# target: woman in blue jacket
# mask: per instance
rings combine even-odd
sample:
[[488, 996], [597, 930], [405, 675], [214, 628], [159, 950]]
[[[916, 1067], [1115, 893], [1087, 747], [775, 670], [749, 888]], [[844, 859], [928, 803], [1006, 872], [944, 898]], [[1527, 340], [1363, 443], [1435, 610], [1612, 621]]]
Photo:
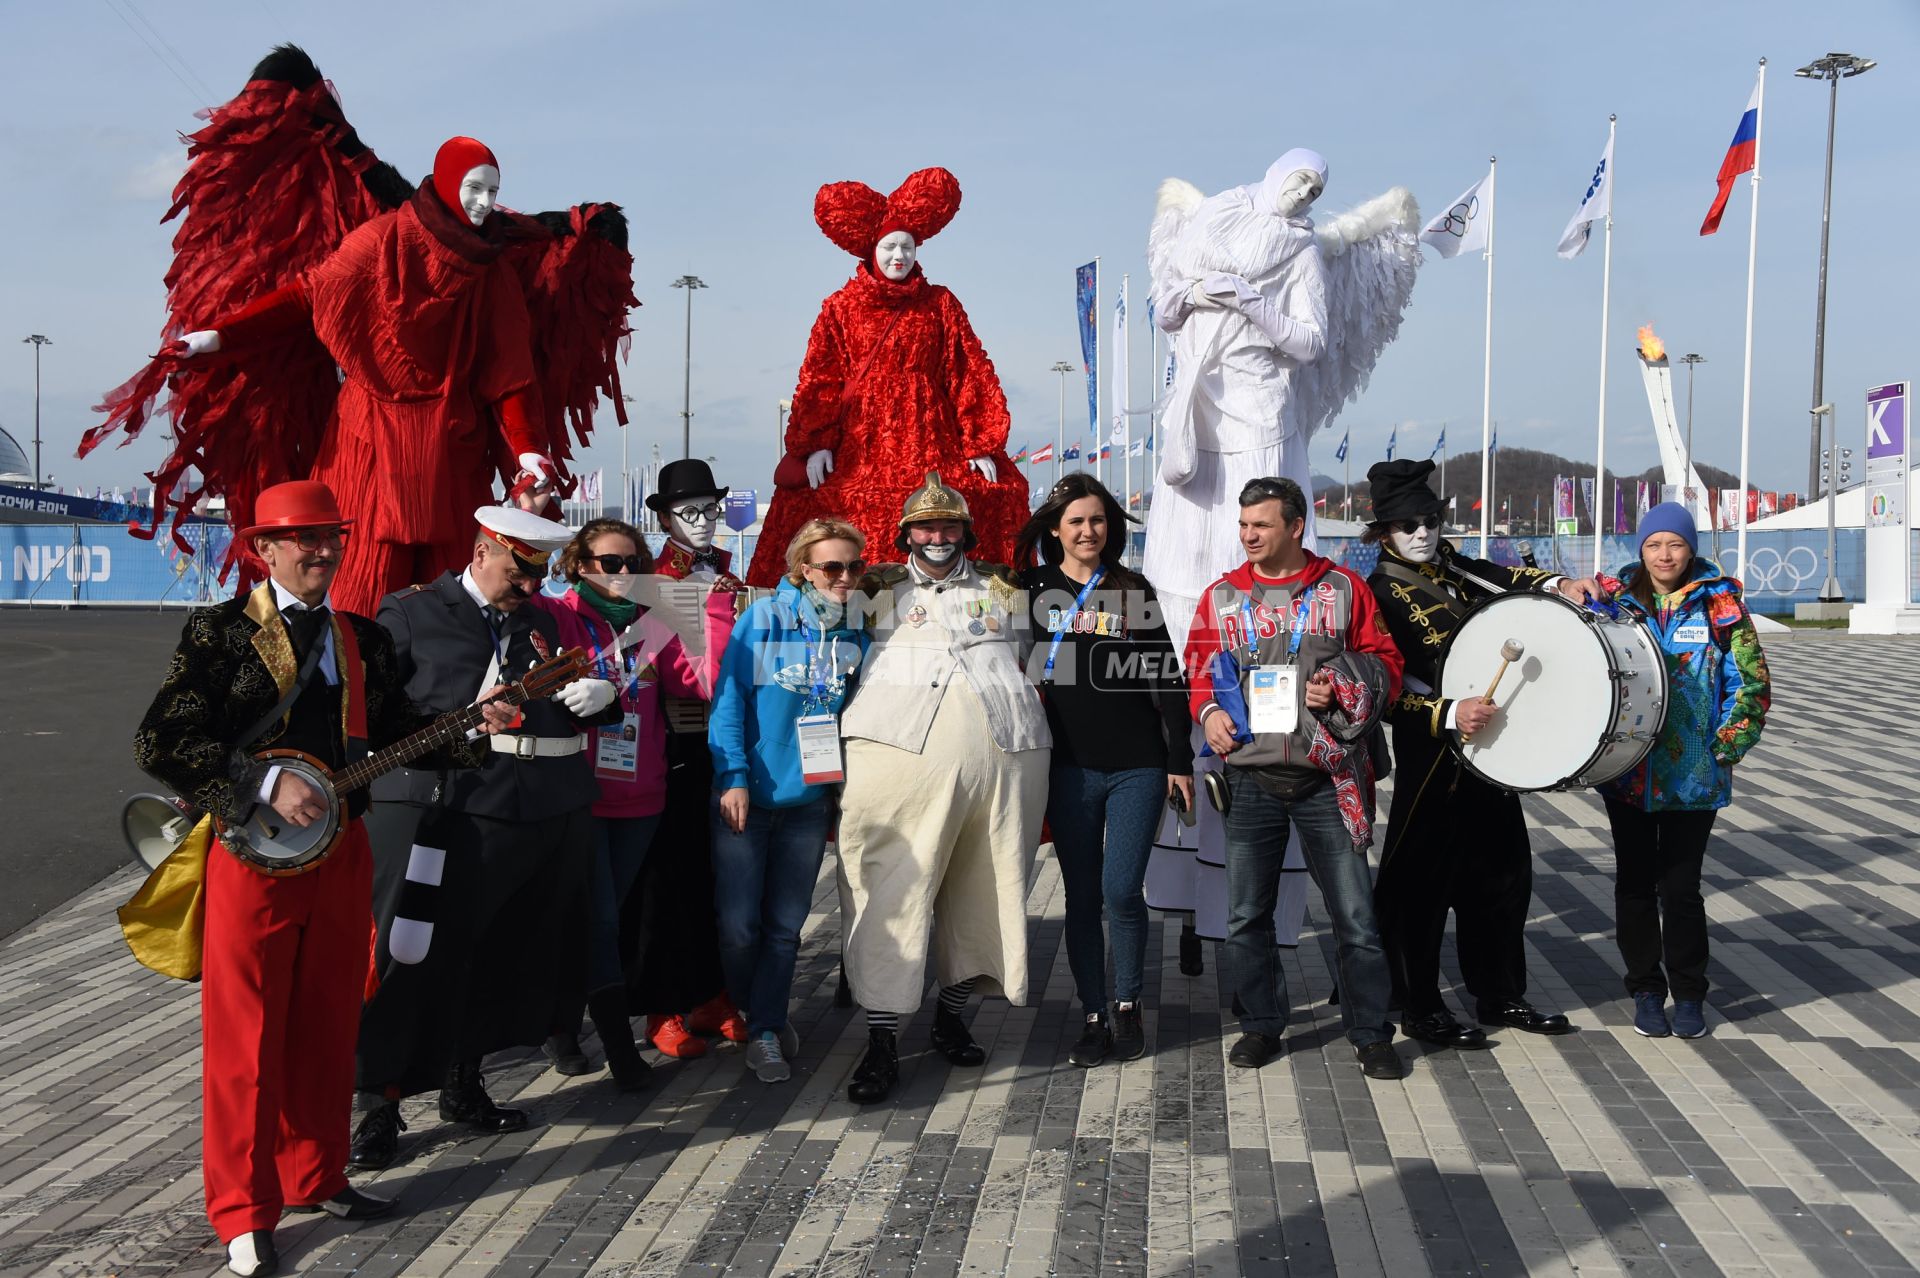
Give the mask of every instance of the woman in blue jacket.
[[774, 596], [753, 603], [735, 625], [723, 656], [709, 721], [709, 746], [714, 765], [713, 852], [721, 958], [729, 993], [748, 1021], [747, 1064], [763, 1082], [786, 1081], [799, 1042], [787, 1019], [799, 938], [822, 861], [841, 775], [839, 715], [867, 649], [867, 634], [849, 624], [848, 600], [864, 569], [862, 533], [839, 519], [812, 519], [800, 528], [787, 549], [787, 573]]
[[[1602, 788], [1616, 851], [1617, 939], [1636, 1009], [1634, 1029], [1643, 1036], [1696, 1038], [1705, 1035], [1704, 1002], [1707, 990], [1708, 934], [1700, 883], [1704, 854], [1717, 811], [1731, 802], [1732, 768], [1760, 738], [1770, 700], [1769, 671], [1738, 582], [1697, 554], [1697, 532], [1689, 511], [1677, 503], [1663, 503], [1650, 509], [1640, 522], [1641, 559], [1606, 584], [1622, 609], [1645, 622], [1663, 649], [1670, 680], [1666, 720], [1651, 752], [1637, 767]], [[1670, 991], [1675, 1001], [1670, 1022], [1665, 1004]]]

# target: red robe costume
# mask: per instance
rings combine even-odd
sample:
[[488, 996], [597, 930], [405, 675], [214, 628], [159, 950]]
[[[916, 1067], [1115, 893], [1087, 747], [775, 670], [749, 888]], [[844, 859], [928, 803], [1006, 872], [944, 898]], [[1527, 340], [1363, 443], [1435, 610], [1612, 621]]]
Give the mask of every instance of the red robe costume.
[[[617, 207], [599, 204], [533, 217], [495, 209], [478, 229], [456, 207], [460, 176], [486, 148], [461, 138], [450, 183], [439, 173], [416, 192], [358, 140], [316, 67], [298, 50], [282, 49], [261, 64], [245, 89], [190, 138], [191, 158], [167, 218], [185, 211], [169, 281], [168, 347], [100, 406], [110, 418], [83, 438], [82, 456], [117, 430], [135, 438], [165, 389], [175, 444], [156, 472], [155, 525], [172, 504], [176, 525], [203, 491], [224, 495], [235, 528], [250, 522], [254, 495], [274, 482], [309, 477], [329, 482], [354, 530], [331, 592], [341, 608], [371, 616], [383, 595], [458, 564], [469, 552], [474, 509], [493, 502], [493, 476], [514, 477], [519, 453], [543, 453], [564, 471], [571, 429], [584, 444], [597, 396], [606, 394], [624, 424], [615, 360], [626, 339], [632, 264]], [[188, 358], [174, 337], [204, 327], [221, 333], [220, 353]]]
[[[825, 300], [812, 331], [792, 402], [782, 471], [793, 472], [816, 450], [831, 450], [835, 469], [819, 487], [776, 487], [746, 580], [753, 586], [773, 587], [784, 574], [786, 547], [803, 523], [815, 517], [841, 517], [863, 531], [869, 560], [897, 562], [896, 529], [904, 501], [932, 469], [967, 499], [982, 560], [1011, 563], [1014, 541], [1029, 513], [1028, 484], [1006, 451], [1010, 419], [1000, 382], [958, 299], [946, 288], [928, 282], [917, 262], [905, 280], [889, 281], [871, 261], [877, 241], [893, 230], [907, 230], [918, 246], [944, 226], [958, 209], [960, 189], [945, 169], [927, 169], [913, 175], [885, 200], [862, 183], [837, 183], [822, 188], [815, 200], [815, 217], [829, 238], [861, 259], [853, 279]], [[992, 485], [967, 463], [974, 458], [990, 458], [998, 471]]]

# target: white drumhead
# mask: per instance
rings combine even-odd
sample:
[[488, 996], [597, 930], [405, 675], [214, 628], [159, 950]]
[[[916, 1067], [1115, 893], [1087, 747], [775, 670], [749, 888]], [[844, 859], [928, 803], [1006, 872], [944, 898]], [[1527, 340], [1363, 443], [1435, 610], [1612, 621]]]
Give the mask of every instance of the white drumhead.
[[1511, 638], [1524, 646], [1523, 656], [1507, 668], [1493, 699], [1500, 713], [1489, 727], [1460, 743], [1461, 756], [1494, 783], [1516, 790], [1550, 789], [1576, 776], [1590, 760], [1616, 722], [1616, 692], [1609, 649], [1577, 607], [1552, 595], [1515, 593], [1496, 597], [1479, 607], [1457, 628], [1450, 640], [1440, 678], [1440, 694], [1455, 701], [1483, 696], [1500, 667], [1502, 646]]

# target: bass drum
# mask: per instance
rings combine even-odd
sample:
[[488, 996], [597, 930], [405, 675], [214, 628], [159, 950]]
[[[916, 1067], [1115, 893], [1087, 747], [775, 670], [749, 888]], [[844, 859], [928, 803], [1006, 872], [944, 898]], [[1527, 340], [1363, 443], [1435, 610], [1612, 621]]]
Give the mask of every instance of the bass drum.
[[1501, 667], [1503, 646], [1513, 639], [1524, 645], [1523, 656], [1508, 667], [1493, 698], [1500, 713], [1488, 727], [1470, 738], [1455, 737], [1454, 749], [1469, 770], [1502, 789], [1513, 791], [1562, 790], [1595, 786], [1619, 777], [1645, 759], [1665, 721], [1669, 682], [1662, 650], [1643, 623], [1570, 602], [1556, 593], [1511, 593], [1492, 597], [1476, 606], [1453, 632], [1441, 654], [1439, 689], [1441, 696], [1459, 701], [1483, 696]]

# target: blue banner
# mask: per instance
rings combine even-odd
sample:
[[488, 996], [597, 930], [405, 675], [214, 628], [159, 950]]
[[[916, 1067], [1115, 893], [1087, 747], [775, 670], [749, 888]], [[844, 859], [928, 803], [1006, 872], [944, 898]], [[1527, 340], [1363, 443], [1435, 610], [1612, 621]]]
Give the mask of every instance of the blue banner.
[[208, 604], [232, 595], [233, 581], [219, 583], [218, 570], [231, 537], [226, 525], [201, 521], [182, 526], [181, 533], [195, 549], [192, 555], [182, 554], [167, 535], [144, 541], [113, 525], [0, 524], [0, 602], [47, 604], [154, 603]]
[[[103, 522], [124, 525], [134, 522], [145, 524], [151, 521], [152, 511], [148, 504], [64, 494], [11, 485], [0, 485], [0, 511], [23, 511], [54, 519]], [[194, 522], [217, 522], [202, 516], [189, 516]]]
[[1076, 306], [1087, 387], [1090, 434], [1098, 435], [1098, 373], [1097, 332], [1095, 324], [1098, 284], [1098, 259], [1076, 269]]

